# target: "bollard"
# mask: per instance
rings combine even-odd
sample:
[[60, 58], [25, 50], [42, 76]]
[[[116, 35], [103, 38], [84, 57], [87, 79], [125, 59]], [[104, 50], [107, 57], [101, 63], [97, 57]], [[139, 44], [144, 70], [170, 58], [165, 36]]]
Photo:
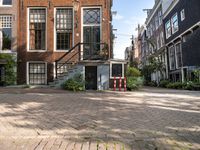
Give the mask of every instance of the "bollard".
[[122, 85], [122, 78], [120, 76], [119, 81], [119, 91], [121, 91]]
[[127, 90], [127, 79], [128, 78], [124, 77], [124, 92], [128, 91]]
[[114, 91], [116, 91], [116, 77], [114, 77]]

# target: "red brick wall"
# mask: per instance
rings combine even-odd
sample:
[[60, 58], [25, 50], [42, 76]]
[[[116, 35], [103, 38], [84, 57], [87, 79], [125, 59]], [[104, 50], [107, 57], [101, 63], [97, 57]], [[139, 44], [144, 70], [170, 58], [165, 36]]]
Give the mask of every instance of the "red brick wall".
[[[18, 25], [18, 84], [25, 84], [26, 82], [26, 62], [29, 61], [43, 61], [48, 62], [48, 75], [48, 81], [52, 81], [53, 77], [53, 62], [62, 56], [65, 53], [56, 52], [52, 51], [54, 50], [54, 8], [57, 7], [72, 7], [72, 0], [51, 0], [49, 4], [49, 0], [23, 0], [23, 3], [19, 0]], [[47, 9], [47, 51], [45, 52], [27, 52], [27, 26], [28, 22], [27, 17], [27, 8], [29, 8], [30, 7], [46, 7]], [[102, 16], [105, 20], [102, 23], [102, 41], [100, 42], [105, 42], [109, 44], [110, 46], [110, 25], [109, 20], [111, 19], [110, 16], [111, 0], [80, 0], [80, 7], [78, 13], [77, 11], [78, 17], [78, 22], [79, 22], [78, 26], [79, 27], [74, 29], [74, 44], [81, 42], [81, 7], [97, 6], [101, 6], [102, 8]], [[79, 36], [76, 36], [76, 33], [79, 33]], [[78, 58], [77, 56], [76, 59]]]

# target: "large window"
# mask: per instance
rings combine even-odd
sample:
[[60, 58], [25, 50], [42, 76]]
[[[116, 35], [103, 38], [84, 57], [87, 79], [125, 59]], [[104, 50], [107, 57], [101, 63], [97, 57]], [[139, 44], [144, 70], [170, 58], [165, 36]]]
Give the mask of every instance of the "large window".
[[29, 11], [29, 50], [45, 50], [46, 48], [46, 9], [40, 9], [30, 8]]
[[71, 48], [72, 47], [73, 31], [73, 12], [72, 8], [57, 8], [56, 11], [56, 50], [67, 50]]
[[12, 0], [0, 0], [0, 6], [3, 6], [12, 5]]
[[175, 68], [175, 50], [174, 46], [171, 46], [169, 49], [169, 56], [170, 66], [170, 70], [174, 70]]
[[10, 15], [0, 15], [0, 50], [11, 50], [11, 45], [12, 29], [12, 16]]
[[100, 45], [99, 44], [101, 40], [101, 9], [99, 8], [84, 8], [83, 11], [83, 42], [86, 43], [92, 43], [88, 45], [84, 45], [84, 59], [86, 59], [92, 56], [97, 55], [98, 55], [100, 49]]
[[29, 84], [34, 85], [42, 85], [46, 84], [46, 64], [44, 63], [29, 63]]
[[172, 20], [172, 32], [173, 34], [178, 31], [178, 17], [177, 12], [172, 18], [171, 22]]
[[169, 38], [171, 35], [172, 34], [171, 29], [171, 24], [170, 19], [165, 25], [166, 34], [166, 38]]
[[175, 48], [176, 46], [176, 67], [179, 68], [181, 67], [182, 62], [181, 57], [182, 59], [181, 54], [181, 44], [180, 43], [176, 44]]

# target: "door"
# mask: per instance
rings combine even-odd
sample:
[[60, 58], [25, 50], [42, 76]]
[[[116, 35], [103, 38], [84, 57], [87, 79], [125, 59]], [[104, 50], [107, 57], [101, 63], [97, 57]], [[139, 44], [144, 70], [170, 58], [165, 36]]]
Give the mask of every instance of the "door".
[[85, 84], [86, 90], [97, 90], [97, 66], [86, 66], [85, 69], [85, 82], [86, 82]]

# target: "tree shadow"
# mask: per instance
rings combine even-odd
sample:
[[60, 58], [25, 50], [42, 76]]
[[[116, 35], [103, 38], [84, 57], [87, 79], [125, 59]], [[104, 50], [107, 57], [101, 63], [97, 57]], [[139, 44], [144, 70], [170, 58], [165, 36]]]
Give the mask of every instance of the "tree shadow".
[[105, 92], [61, 93], [37, 93], [15, 94], [1, 94], [0, 101], [0, 119], [4, 120], [10, 129], [15, 129], [15, 131], [4, 131], [2, 135], [9, 133], [11, 135], [44, 135], [57, 135], [73, 141], [101, 141], [105, 142], [114, 141], [132, 145], [136, 143], [139, 145], [152, 144], [156, 147], [163, 146], [175, 146], [184, 144], [185, 148], [190, 148], [196, 145], [200, 145], [200, 113], [199, 108], [200, 104], [199, 93], [195, 95], [177, 93], [175, 97], [173, 93], [162, 94], [151, 89], [151, 93], [145, 91], [125, 93]]

